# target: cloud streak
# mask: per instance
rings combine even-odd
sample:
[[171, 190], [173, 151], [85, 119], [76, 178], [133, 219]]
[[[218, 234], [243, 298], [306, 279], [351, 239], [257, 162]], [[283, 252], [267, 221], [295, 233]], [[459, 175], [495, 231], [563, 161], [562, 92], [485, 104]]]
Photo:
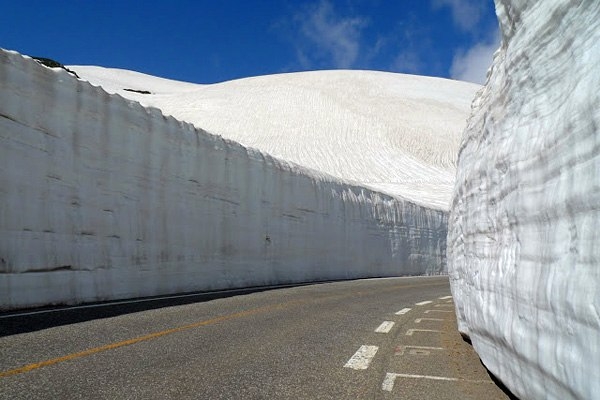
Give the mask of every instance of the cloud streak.
[[405, 73], [412, 74], [418, 74], [422, 67], [422, 61], [418, 53], [413, 51], [404, 51], [396, 56], [393, 61], [391, 66], [391, 70], [395, 72]]
[[450, 71], [450, 76], [454, 79], [481, 84], [485, 83], [487, 72], [492, 62], [494, 53], [499, 46], [500, 42], [500, 36], [497, 26], [488, 39], [477, 43], [467, 50], [462, 49], [455, 53]]
[[[360, 7], [356, 6], [358, 0], [339, 1], [325, 0], [305, 0], [290, 6], [287, 14], [278, 19], [272, 26], [277, 35], [289, 45], [293, 60], [281, 69], [286, 72], [299, 70], [328, 69], [373, 69], [422, 75], [442, 76], [479, 83], [483, 83], [494, 52], [499, 44], [497, 26], [490, 29], [493, 22], [489, 7], [483, 0], [425, 0], [424, 6], [413, 10], [404, 6], [396, 8], [399, 14], [386, 20], [385, 24], [371, 23], [370, 17], [375, 18], [388, 8], [382, 7], [373, 12], [363, 3]], [[347, 4], [345, 9], [339, 4]], [[438, 46], [445, 47], [438, 51]]]
[[361, 52], [362, 31], [368, 24], [368, 19], [360, 16], [339, 16], [330, 1], [323, 0], [318, 3], [311, 5], [295, 15], [293, 20], [298, 33], [296, 42], [298, 62], [306, 68], [316, 64], [332, 65], [336, 68], [352, 68], [356, 63]]
[[432, 6], [434, 10], [440, 9], [445, 7], [449, 7], [451, 11], [454, 24], [462, 30], [466, 32], [472, 32], [477, 26], [481, 20], [483, 13], [483, 6], [481, 0], [432, 0]]

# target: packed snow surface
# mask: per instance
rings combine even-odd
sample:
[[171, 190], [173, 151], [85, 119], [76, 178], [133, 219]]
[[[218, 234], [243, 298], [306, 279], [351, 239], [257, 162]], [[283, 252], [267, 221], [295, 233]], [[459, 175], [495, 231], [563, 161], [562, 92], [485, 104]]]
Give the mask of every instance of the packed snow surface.
[[[0, 50], [0, 310], [63, 303], [74, 303], [206, 290], [323, 280], [390, 276], [439, 274], [444, 272], [448, 213], [375, 191], [319, 171], [303, 167], [210, 133], [162, 113], [78, 79], [62, 69], [49, 69], [18, 53]], [[126, 88], [164, 93], [172, 101], [176, 96], [199, 91], [197, 85], [181, 84], [131, 73], [120, 73], [103, 79], [128, 79]], [[231, 114], [218, 110], [225, 105], [214, 96], [204, 107], [215, 107], [215, 113], [236, 123], [238, 114], [248, 118], [253, 114], [241, 109]], [[255, 89], [258, 100], [266, 103], [265, 92], [273, 91], [272, 108], [287, 100], [268, 84]], [[433, 171], [448, 172], [451, 156], [420, 163]], [[254, 109], [277, 127], [288, 121], [276, 112]], [[347, 139], [330, 141], [343, 154], [343, 146], [354, 147], [350, 126]], [[319, 135], [314, 134], [316, 150], [329, 139], [323, 126]], [[297, 114], [298, 124], [315, 117], [316, 109]], [[345, 162], [333, 153], [320, 154], [332, 165]], [[200, 90], [216, 90], [220, 96], [232, 95], [215, 85]], [[414, 168], [408, 162], [392, 168]]]
[[596, 0], [548, 0], [542, 1], [496, 0], [496, 8], [501, 26], [502, 42], [483, 90], [476, 100], [460, 150], [456, 187], [449, 218], [448, 267], [461, 331], [468, 335], [486, 366], [521, 399], [597, 399], [600, 395], [600, 2]]
[[[370, 71], [320, 71], [262, 76], [208, 85], [192, 84], [168, 80], [125, 70], [86, 66], [68, 66], [83, 79], [108, 91], [159, 109], [166, 114], [247, 146], [259, 149], [271, 155], [351, 182], [410, 200], [429, 207], [447, 210], [454, 181], [456, 156], [461, 133], [465, 126], [471, 102], [480, 86], [468, 83], [436, 78]], [[125, 89], [151, 92], [143, 94]]]

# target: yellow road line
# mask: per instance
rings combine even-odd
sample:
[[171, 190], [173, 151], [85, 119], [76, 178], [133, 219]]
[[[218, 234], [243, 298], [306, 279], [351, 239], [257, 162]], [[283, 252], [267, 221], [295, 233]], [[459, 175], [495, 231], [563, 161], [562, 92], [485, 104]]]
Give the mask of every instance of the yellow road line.
[[27, 365], [19, 368], [0, 372], [0, 378], [19, 374], [29, 372], [33, 370], [63, 362], [91, 355], [105, 351], [122, 347], [157, 338], [179, 332], [203, 326], [210, 325], [224, 321], [247, 316], [255, 314], [276, 308], [281, 308], [287, 305], [281, 305], [271, 306], [259, 308], [241, 312], [206, 320], [191, 324], [161, 331], [142, 336], [89, 349], [83, 351], [44, 361]]
[[[287, 308], [291, 306], [308, 302], [307, 300], [297, 300], [258, 308], [218, 317], [194, 323], [157, 332], [122, 341], [116, 342], [55, 358], [35, 363], [30, 364], [14, 369], [4, 371], [0, 371], [0, 378], [26, 373], [37, 369], [71, 360], [88, 356], [102, 352], [150, 340], [191, 329], [214, 324], [225, 321], [248, 316], [277, 309]], [[353, 294], [323, 296], [318, 300], [325, 300], [336, 298], [353, 297], [375, 292], [379, 293], [393, 290], [429, 286], [437, 286], [442, 284], [436, 283], [434, 284], [428, 283], [426, 284], [399, 285], [388, 288], [376, 290], [354, 292]]]

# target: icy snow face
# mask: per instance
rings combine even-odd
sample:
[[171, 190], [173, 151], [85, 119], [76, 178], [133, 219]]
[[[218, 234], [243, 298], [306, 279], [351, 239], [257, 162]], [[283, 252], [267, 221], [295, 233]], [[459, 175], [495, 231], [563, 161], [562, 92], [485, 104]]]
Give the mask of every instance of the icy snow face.
[[596, 0], [557, 0], [535, 1], [497, 0], [496, 7], [503, 36], [501, 48], [496, 54], [487, 84], [474, 103], [474, 110], [465, 132], [458, 163], [457, 181], [449, 221], [448, 254], [449, 271], [461, 331], [469, 335], [483, 362], [519, 397], [530, 399], [597, 399], [600, 392], [600, 3]]
[[[272, 155], [331, 175], [433, 208], [447, 210], [455, 176], [455, 162], [461, 133], [465, 126], [472, 99], [480, 86], [472, 84], [435, 78], [369, 71], [320, 71], [255, 77], [211, 85], [198, 85], [170, 81], [130, 71], [93, 67], [69, 66], [84, 79], [109, 91], [160, 109], [166, 114]], [[153, 94], [140, 94], [122, 89], [148, 90]]]
[[320, 280], [388, 276], [437, 274], [445, 270], [447, 214], [350, 184], [339, 179], [289, 163], [213, 135], [148, 108], [78, 80], [63, 70], [51, 70], [13, 52], [0, 51], [0, 310], [58, 303], [73, 303], [193, 291]]

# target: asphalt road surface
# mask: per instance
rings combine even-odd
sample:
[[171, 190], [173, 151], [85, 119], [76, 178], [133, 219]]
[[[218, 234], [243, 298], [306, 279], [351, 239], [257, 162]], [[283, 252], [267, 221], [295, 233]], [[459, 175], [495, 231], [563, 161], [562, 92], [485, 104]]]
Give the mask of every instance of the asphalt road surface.
[[509, 397], [492, 381], [471, 347], [458, 334], [447, 277], [422, 277], [361, 280], [318, 284], [253, 292], [235, 292], [57, 310], [36, 310], [33, 314], [0, 315], [0, 399], [371, 399], [505, 399]]

